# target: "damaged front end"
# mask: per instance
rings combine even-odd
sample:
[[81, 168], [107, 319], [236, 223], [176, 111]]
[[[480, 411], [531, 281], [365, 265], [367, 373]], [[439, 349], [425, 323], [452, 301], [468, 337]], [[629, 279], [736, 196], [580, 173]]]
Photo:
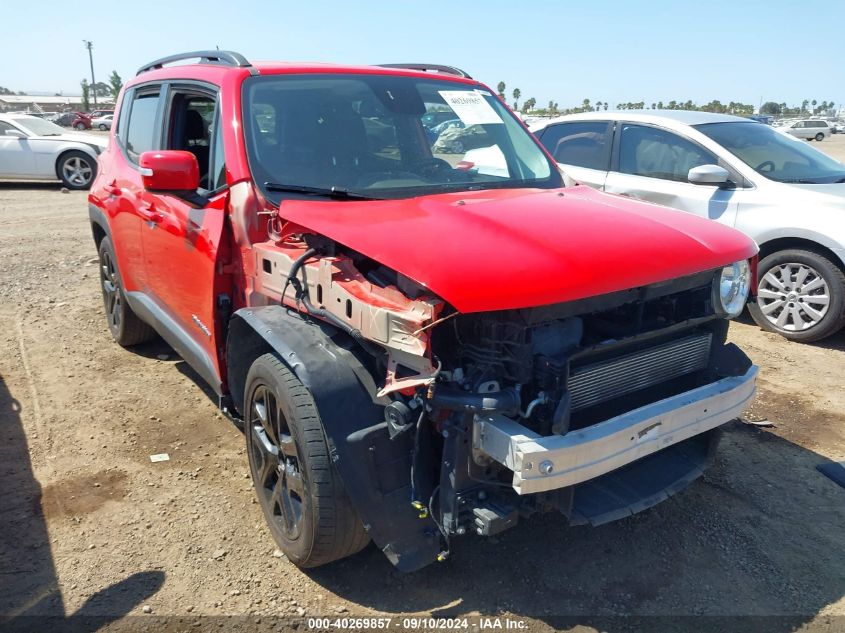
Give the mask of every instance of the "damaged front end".
[[462, 314], [426, 288], [360, 254], [294, 227], [273, 242], [255, 245], [257, 296], [290, 308], [288, 326], [299, 328], [304, 314], [349, 336], [313, 339], [313, 348], [339, 346], [334, 355], [352, 367], [365, 396], [358, 405], [337, 406], [342, 389], [328, 388], [322, 401], [340, 410], [331, 413], [322, 406], [316, 379], [312, 388], [346, 489], [371, 537], [397, 567], [408, 572], [447, 556], [455, 537], [469, 533], [490, 536], [516, 525], [520, 517], [556, 510], [573, 523], [601, 524], [646, 509], [684, 488], [701, 474], [716, 444], [718, 427], [740, 415], [754, 397], [756, 369], [741, 351], [726, 342], [728, 322], [720, 315], [714, 293], [722, 268], [598, 297], [539, 307]]

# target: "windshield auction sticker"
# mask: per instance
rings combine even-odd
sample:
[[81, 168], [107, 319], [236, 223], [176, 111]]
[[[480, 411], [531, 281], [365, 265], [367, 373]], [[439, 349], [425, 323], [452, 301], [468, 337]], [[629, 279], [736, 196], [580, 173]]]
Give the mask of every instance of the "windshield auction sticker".
[[465, 125], [488, 124], [504, 123], [483, 96], [474, 91], [439, 91], [439, 93], [459, 118]]

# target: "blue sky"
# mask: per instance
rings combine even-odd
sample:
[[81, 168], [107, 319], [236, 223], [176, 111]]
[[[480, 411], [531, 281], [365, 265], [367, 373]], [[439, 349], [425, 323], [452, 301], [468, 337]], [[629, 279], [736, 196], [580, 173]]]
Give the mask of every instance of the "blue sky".
[[514, 86], [521, 89], [523, 99], [533, 96], [542, 106], [553, 98], [562, 108], [578, 104], [585, 98], [606, 102], [688, 100], [701, 103], [714, 99], [759, 104], [761, 99], [796, 104], [805, 99], [829, 100], [845, 105], [845, 2], [828, 3], [747, 0], [663, 1], [516, 2], [512, 0], [393, 2], [208, 0], [203, 2], [146, 0], [91, 3], [87, 15], [78, 9], [86, 3], [44, 0], [37, 3], [11, 2], [4, 7], [0, 40], [0, 85], [14, 90], [79, 92], [79, 80], [90, 75], [83, 38], [93, 40], [96, 79], [104, 80], [113, 69], [127, 79], [145, 62], [175, 52], [218, 47], [239, 51], [248, 58], [369, 63], [420, 61], [454, 64], [493, 87], [503, 79], [509, 96]]

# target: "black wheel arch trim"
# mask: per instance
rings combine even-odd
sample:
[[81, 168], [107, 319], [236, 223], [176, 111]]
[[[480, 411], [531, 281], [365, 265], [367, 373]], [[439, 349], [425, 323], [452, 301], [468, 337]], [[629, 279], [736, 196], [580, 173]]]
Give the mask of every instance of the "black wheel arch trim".
[[253, 359], [270, 350], [290, 368], [312, 395], [321, 419], [332, 459], [350, 499], [372, 540], [399, 570], [411, 572], [435, 561], [440, 548], [439, 532], [430, 518], [421, 519], [410, 503], [410, 464], [412, 433], [391, 442], [384, 417], [383, 408], [387, 401], [377, 399], [374, 379], [358, 356], [355, 344], [346, 334], [326, 323], [305, 319], [301, 314], [278, 305], [246, 308], [237, 311], [230, 322], [227, 343], [227, 369], [229, 391], [235, 407], [242, 411], [246, 376]]
[[111, 234], [109, 224], [105, 212], [100, 208], [94, 204], [89, 202], [88, 206], [89, 212], [89, 219], [91, 223], [92, 235], [96, 245], [98, 246], [102, 238], [97, 232], [98, 228], [102, 231], [103, 236], [111, 238]]

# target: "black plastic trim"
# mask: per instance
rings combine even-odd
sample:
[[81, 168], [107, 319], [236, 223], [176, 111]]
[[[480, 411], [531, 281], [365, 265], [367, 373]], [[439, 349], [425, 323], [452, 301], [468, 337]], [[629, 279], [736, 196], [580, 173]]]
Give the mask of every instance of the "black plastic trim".
[[145, 322], [154, 328], [159, 335], [194, 369], [213, 390], [219, 397], [224, 394], [222, 381], [215, 368], [212, 360], [202, 348], [178, 322], [158, 305], [152, 298], [143, 292], [135, 291], [125, 293], [126, 300], [132, 310]]
[[417, 63], [391, 63], [389, 64], [379, 64], [376, 66], [387, 68], [412, 70], [426, 72], [436, 72], [453, 75], [468, 79], [473, 79], [470, 75], [464, 71], [455, 67], [437, 64]]
[[156, 69], [161, 69], [164, 65], [180, 61], [191, 59], [199, 59], [201, 64], [223, 65], [227, 66], [252, 68], [250, 62], [242, 55], [233, 51], [206, 50], [204, 51], [195, 51], [176, 54], [158, 59], [140, 67], [136, 74], [139, 75], [144, 72]]
[[329, 324], [314, 320], [306, 320], [301, 314], [278, 305], [239, 309], [231, 319], [227, 344], [228, 381], [233, 400], [243, 405], [245, 375], [255, 357], [271, 350], [293, 371], [313, 397], [325, 432], [332, 459], [352, 503], [370, 537], [396, 567], [405, 572], [414, 571], [434, 561], [440, 549], [439, 532], [430, 518], [420, 518], [410, 503], [410, 465], [413, 437], [406, 433], [391, 441], [384, 417], [384, 400], [377, 399], [375, 382], [357, 354], [359, 350], [351, 338]]

